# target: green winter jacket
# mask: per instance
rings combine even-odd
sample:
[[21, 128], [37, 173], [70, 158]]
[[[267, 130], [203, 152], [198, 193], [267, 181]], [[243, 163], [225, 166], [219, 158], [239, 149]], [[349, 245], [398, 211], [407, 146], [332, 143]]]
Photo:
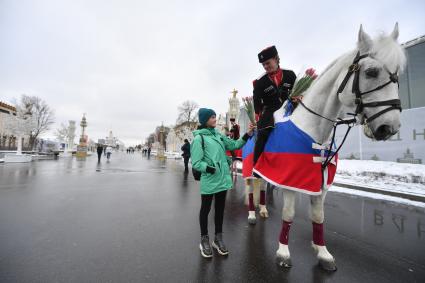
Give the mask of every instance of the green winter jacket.
[[[229, 164], [227, 160], [226, 150], [233, 150], [241, 148], [247, 142], [242, 138], [235, 140], [231, 139], [211, 128], [206, 128], [194, 131], [193, 130], [194, 139], [191, 146], [191, 160], [193, 168], [201, 172], [200, 188], [201, 194], [212, 194], [230, 189], [231, 189], [233, 184], [230, 172]], [[206, 170], [207, 166], [215, 167], [215, 174], [207, 173]], [[204, 139], [204, 146], [205, 150], [202, 149], [202, 142], [200, 134]]]

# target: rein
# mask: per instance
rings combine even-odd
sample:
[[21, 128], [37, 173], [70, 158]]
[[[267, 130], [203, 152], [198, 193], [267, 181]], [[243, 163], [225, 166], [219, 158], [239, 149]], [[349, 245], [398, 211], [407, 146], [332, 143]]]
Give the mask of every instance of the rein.
[[[349, 67], [347, 73], [337, 91], [337, 97], [344, 90], [351, 76], [354, 74], [354, 78], [352, 88], [352, 92], [356, 96], [355, 100], [356, 108], [355, 113], [346, 113], [354, 117], [350, 119], [344, 119], [338, 118], [336, 121], [321, 115], [308, 107], [300, 100], [299, 103], [309, 112], [321, 118], [333, 123], [333, 127], [332, 138], [329, 147], [330, 154], [328, 153], [325, 160], [322, 165], [322, 171], [326, 168], [342, 147], [352, 127], [358, 124], [366, 125], [385, 113], [392, 110], [397, 110], [402, 111], [400, 99], [394, 99], [367, 103], [363, 103], [362, 96], [382, 89], [392, 83], [397, 83], [399, 85], [398, 77], [397, 73], [398, 69], [392, 74], [384, 64], [385, 69], [389, 75], [389, 81], [371, 90], [365, 92], [361, 92], [359, 87], [360, 81], [360, 67], [359, 62], [360, 60], [368, 57], [372, 57], [369, 53], [361, 55], [359, 51]], [[335, 141], [336, 130], [338, 126], [346, 123], [348, 127], [343, 139], [341, 143], [333, 154], [331, 148]], [[390, 106], [373, 115], [369, 118], [364, 114], [365, 119], [360, 124], [357, 118], [358, 115], [363, 112], [364, 108], [380, 107], [381, 106]]]

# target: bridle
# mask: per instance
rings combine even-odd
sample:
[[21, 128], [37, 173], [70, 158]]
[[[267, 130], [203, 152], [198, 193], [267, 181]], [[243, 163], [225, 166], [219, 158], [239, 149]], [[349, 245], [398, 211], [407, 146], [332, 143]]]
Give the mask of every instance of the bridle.
[[[338, 118], [336, 121], [319, 114], [308, 107], [299, 99], [299, 102], [306, 110], [315, 115], [333, 123], [333, 131], [331, 140], [326, 158], [322, 165], [322, 171], [326, 168], [339, 151], [344, 143], [352, 127], [354, 127], [357, 123], [368, 127], [368, 123], [374, 120], [385, 113], [394, 110], [402, 111], [401, 103], [400, 99], [393, 99], [389, 100], [365, 103], [363, 102], [362, 97], [367, 94], [380, 90], [392, 83], [396, 83], [399, 87], [398, 72], [398, 67], [393, 74], [384, 64], [384, 68], [389, 75], [389, 81], [371, 90], [361, 92], [359, 87], [360, 83], [360, 71], [361, 67], [359, 64], [360, 60], [368, 57], [373, 58], [369, 53], [360, 55], [360, 50], [349, 67], [347, 73], [337, 91], [337, 97], [345, 89], [350, 78], [354, 73], [354, 77], [352, 87], [352, 91], [355, 95], [355, 100], [356, 108], [354, 113], [346, 113], [354, 118], [346, 119]], [[331, 152], [331, 147], [334, 145], [337, 126], [341, 125], [344, 124], [348, 126], [347, 130], [341, 143], [338, 147], [335, 152]], [[363, 112], [364, 108], [370, 108], [379, 107], [381, 106], [390, 106], [369, 117], [367, 117]], [[362, 113], [363, 113], [363, 120], [359, 122], [357, 116]]]
[[371, 90], [361, 92], [359, 87], [360, 81], [360, 68], [359, 62], [360, 60], [368, 57], [373, 58], [370, 54], [367, 53], [362, 55], [358, 52], [352, 64], [349, 66], [348, 71], [337, 92], [338, 96], [345, 88], [351, 76], [354, 74], [354, 77], [352, 87], [352, 93], [354, 93], [356, 97], [355, 98], [356, 109], [354, 115], [356, 116], [364, 111], [364, 108], [370, 108], [384, 106], [390, 106], [375, 114], [370, 117], [368, 117], [363, 113], [365, 118], [362, 124], [366, 124], [374, 120], [385, 113], [394, 109], [402, 111], [400, 99], [394, 99], [376, 102], [364, 103], [362, 99], [363, 95], [365, 95], [382, 89], [392, 83], [396, 83], [399, 87], [398, 74], [398, 67], [393, 74], [384, 64], [384, 68], [389, 75], [389, 80], [385, 83]]

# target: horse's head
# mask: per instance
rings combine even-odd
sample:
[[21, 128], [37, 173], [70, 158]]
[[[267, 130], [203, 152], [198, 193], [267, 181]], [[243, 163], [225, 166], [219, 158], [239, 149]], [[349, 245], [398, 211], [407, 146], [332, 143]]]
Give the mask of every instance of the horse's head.
[[405, 54], [403, 48], [396, 42], [399, 34], [397, 23], [393, 31], [390, 35], [382, 35], [376, 39], [372, 40], [369, 35], [365, 33], [361, 26], [358, 37], [358, 53], [353, 63], [350, 67], [349, 74], [341, 83], [339, 98], [341, 103], [356, 113], [363, 123], [365, 135], [376, 140], [385, 140], [398, 132], [400, 127], [400, 114], [401, 108], [398, 91], [398, 74], [403, 70], [406, 60]]

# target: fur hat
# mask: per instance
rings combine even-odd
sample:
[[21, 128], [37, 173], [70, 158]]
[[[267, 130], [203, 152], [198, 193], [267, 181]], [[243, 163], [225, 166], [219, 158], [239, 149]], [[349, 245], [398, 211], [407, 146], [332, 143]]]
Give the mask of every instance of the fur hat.
[[260, 52], [258, 55], [259, 62], [262, 63], [268, 60], [277, 56], [278, 54], [277, 50], [275, 46], [270, 46]]

